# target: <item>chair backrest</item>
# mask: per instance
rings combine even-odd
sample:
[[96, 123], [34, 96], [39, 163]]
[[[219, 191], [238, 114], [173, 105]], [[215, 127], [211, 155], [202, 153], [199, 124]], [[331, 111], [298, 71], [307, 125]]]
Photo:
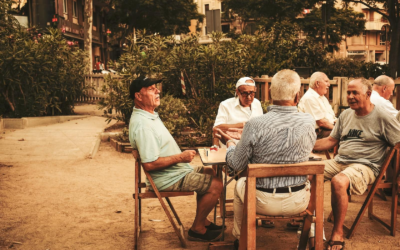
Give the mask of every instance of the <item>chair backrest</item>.
[[250, 177], [254, 177], [258, 178], [263, 177], [267, 177], [290, 176], [296, 176], [307, 175], [324, 174], [324, 167], [325, 165], [323, 161], [309, 161], [305, 162], [291, 164], [248, 164], [248, 171], [247, 175]]
[[[393, 157], [398, 155], [398, 152], [400, 148], [400, 143], [398, 143], [392, 147], [389, 148], [389, 152], [386, 156], [384, 161], [380, 169], [380, 171], [378, 177], [375, 179], [377, 180], [381, 180], [382, 178], [386, 173], [386, 171]], [[397, 161], [395, 164], [399, 164]]]
[[142, 166], [140, 156], [138, 150], [132, 150], [132, 155], [134, 156], [135, 160], [135, 189], [136, 191], [140, 191], [141, 188], [145, 188], [146, 187], [146, 183], [141, 181], [141, 170]]

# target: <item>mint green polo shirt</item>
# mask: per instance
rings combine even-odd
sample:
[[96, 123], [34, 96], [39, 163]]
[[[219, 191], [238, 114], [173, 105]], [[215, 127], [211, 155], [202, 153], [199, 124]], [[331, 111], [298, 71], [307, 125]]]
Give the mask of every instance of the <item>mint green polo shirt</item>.
[[[159, 117], [156, 111], [154, 115], [148, 112], [134, 107], [130, 121], [129, 128], [129, 139], [133, 149], [138, 149], [142, 163], [147, 163], [155, 161], [160, 157], [166, 157], [182, 153], [181, 152], [180, 148]], [[149, 172], [159, 190], [162, 190], [174, 184], [189, 173], [193, 171], [193, 169], [189, 163], [178, 163], [162, 170]], [[146, 178], [146, 183], [149, 187], [151, 185]]]

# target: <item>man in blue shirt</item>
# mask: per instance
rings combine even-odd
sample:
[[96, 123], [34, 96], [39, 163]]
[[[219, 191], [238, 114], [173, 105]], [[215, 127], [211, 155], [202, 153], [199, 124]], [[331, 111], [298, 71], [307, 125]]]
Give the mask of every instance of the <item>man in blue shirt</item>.
[[[301, 83], [300, 78], [297, 73], [291, 70], [282, 70], [275, 74], [271, 82], [271, 94], [274, 105], [268, 107], [268, 113], [252, 119], [246, 123], [240, 140], [237, 145], [229, 135], [219, 130], [217, 135], [228, 147], [226, 158], [228, 166], [237, 171], [244, 170], [250, 163], [266, 163], [287, 164], [307, 161], [316, 141], [315, 120], [310, 114], [298, 112], [296, 105], [298, 102]], [[306, 176], [295, 176], [283, 177], [258, 178], [256, 182], [256, 207], [257, 213], [274, 216], [281, 215], [295, 215], [305, 210], [309, 204], [310, 196], [310, 184]], [[245, 188], [245, 177], [238, 180], [234, 192], [234, 222], [233, 235], [239, 240], [240, 234]], [[239, 245], [237, 239], [235, 246]]]
[[213, 241], [218, 240], [221, 236], [222, 230], [222, 226], [218, 226], [207, 220], [207, 216], [215, 206], [222, 191], [222, 184], [221, 180], [217, 178], [212, 178], [215, 174], [211, 168], [198, 167], [194, 168], [189, 164], [197, 153], [193, 150], [186, 150], [182, 152], [169, 132], [160, 119], [155, 109], [160, 105], [160, 93], [155, 84], [162, 81], [141, 76], [132, 82], [130, 86], [130, 96], [134, 101], [135, 106], [132, 113], [129, 126], [129, 136], [130, 142], [133, 148], [138, 150], [142, 160], [143, 168], [149, 172], [157, 187], [161, 191], [195, 191], [197, 194], [197, 203], [196, 216], [192, 226], [188, 233], [188, 240], [205, 241]]

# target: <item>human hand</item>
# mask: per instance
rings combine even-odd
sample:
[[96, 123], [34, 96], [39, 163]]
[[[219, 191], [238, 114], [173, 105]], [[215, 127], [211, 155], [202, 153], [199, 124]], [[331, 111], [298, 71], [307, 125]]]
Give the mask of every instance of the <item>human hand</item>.
[[186, 150], [182, 152], [181, 155], [182, 162], [186, 163], [190, 163], [192, 161], [196, 154], [196, 151], [194, 150]]
[[215, 137], [219, 139], [219, 140], [225, 144], [227, 144], [225, 143], [229, 140], [232, 140], [233, 138], [229, 135], [226, 133], [225, 133], [220, 129], [216, 129]]
[[233, 128], [229, 128], [226, 132], [226, 134], [230, 136], [230, 137], [234, 139], [239, 140], [241, 139], [241, 134], [242, 136], [243, 129]]

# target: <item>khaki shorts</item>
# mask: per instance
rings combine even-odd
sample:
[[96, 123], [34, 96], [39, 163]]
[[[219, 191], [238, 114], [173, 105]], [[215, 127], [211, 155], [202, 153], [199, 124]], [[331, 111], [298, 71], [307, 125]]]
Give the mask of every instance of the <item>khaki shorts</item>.
[[167, 187], [168, 188], [161, 190], [164, 192], [191, 192], [193, 191], [200, 195], [202, 195], [206, 193], [210, 187], [212, 181], [213, 175], [203, 174], [204, 171], [204, 167], [200, 166], [202, 167], [195, 167], [193, 172], [190, 173], [185, 176], [177, 182], [171, 186]]
[[350, 181], [350, 195], [362, 195], [367, 189], [369, 184], [373, 184], [376, 178], [371, 168], [365, 165], [361, 164], [354, 163], [350, 164], [343, 164], [339, 163], [334, 160], [325, 160], [324, 180], [331, 180], [336, 174], [342, 173], [348, 177]]

